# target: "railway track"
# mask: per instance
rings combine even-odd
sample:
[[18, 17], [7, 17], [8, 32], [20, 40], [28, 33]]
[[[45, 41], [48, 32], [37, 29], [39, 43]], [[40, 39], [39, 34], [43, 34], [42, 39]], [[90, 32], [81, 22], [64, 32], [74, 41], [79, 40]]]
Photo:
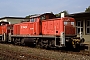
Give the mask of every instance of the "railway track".
[[[4, 57], [3, 58], [3, 60], [7, 60], [5, 59], [10, 60], [50, 60], [52, 59], [40, 56], [33, 55], [31, 54], [30, 56], [30, 54], [18, 52], [10, 50], [5, 49], [1, 49], [0, 47], [0, 56]], [[80, 52], [76, 52], [63, 50], [61, 50], [57, 49], [59, 50], [54, 49], [56, 50], [51, 50], [49, 51], [53, 51], [61, 53], [74, 54], [79, 55], [90, 56], [90, 51], [81, 50]], [[9, 45], [8, 43], [7, 45]], [[53, 58], [52, 60], [54, 60]]]
[[3, 60], [5, 59], [6, 60], [6, 59], [9, 60], [51, 60], [51, 59], [38, 56], [31, 55], [29, 54], [24, 54], [26, 53], [23, 54], [15, 52], [11, 52], [11, 51], [6, 52], [4, 51], [5, 52], [0, 52], [0, 54], [3, 58]]
[[[4, 60], [52, 60], [49, 58], [47, 58], [39, 56], [32, 55], [24, 53], [16, 52], [10, 50], [0, 49], [0, 57], [3, 57], [1, 58], [0, 59], [1, 60], [1, 59]], [[2, 50], [3, 50], [3, 51], [2, 52]]]
[[[54, 51], [56, 52], [68, 53], [68, 54], [76, 54], [76, 55], [90, 56], [90, 51], [87, 50], [73, 51], [72, 50], [57, 50], [55, 49]], [[53, 51], [53, 50], [52, 51]]]
[[63, 51], [62, 52], [61, 50], [57, 52], [61, 52], [71, 54], [82, 55], [86, 56], [90, 56], [90, 51], [82, 51], [78, 52], [68, 51]]

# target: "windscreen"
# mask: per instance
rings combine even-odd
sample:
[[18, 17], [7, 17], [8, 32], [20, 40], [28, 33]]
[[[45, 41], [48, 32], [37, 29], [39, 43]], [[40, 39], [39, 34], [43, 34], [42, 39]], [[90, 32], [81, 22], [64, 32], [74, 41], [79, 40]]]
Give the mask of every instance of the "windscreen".
[[65, 28], [64, 26], [65, 34], [68, 35], [75, 35], [75, 25], [74, 27], [75, 23], [76, 22], [65, 21], [64, 24]]
[[64, 26], [74, 26], [76, 24], [74, 22], [66, 21], [64, 22]]

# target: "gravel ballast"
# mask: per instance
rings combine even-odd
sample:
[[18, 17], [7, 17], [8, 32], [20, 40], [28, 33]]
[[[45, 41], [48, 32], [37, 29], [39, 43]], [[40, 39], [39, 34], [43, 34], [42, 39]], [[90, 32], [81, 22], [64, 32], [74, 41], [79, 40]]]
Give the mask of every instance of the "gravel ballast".
[[[86, 56], [73, 54], [68, 53], [58, 52], [50, 50], [41, 49], [37, 48], [33, 48], [27, 47], [17, 46], [10, 44], [0, 44], [0, 51], [4, 51], [9, 52], [7, 50], [13, 51], [16, 52], [28, 54], [41, 57], [49, 58], [51, 60], [90, 60], [90, 56]], [[2, 57], [1, 55], [0, 58]]]

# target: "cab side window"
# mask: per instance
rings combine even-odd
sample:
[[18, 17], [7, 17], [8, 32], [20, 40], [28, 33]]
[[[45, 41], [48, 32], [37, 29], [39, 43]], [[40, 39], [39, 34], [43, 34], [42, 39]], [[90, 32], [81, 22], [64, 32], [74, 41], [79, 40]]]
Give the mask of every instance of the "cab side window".
[[45, 15], [44, 15], [40, 17], [40, 20], [45, 20], [46, 19]]
[[31, 22], [36, 22], [36, 19], [35, 18], [31, 18], [30, 21]]

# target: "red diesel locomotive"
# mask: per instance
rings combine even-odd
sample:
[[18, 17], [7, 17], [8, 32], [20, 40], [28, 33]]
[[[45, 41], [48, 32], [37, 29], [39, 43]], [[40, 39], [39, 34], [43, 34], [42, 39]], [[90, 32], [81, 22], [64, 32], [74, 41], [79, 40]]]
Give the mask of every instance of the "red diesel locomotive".
[[6, 22], [1, 22], [0, 25], [0, 41], [3, 42], [11, 42], [15, 44], [24, 45], [29, 45], [38, 46], [42, 48], [48, 48], [63, 47], [71, 47], [76, 48], [80, 46], [80, 44], [84, 42], [84, 38], [82, 38], [82, 34], [80, 34], [80, 38], [79, 36], [78, 38], [75, 32], [76, 28], [75, 30], [76, 26], [75, 28], [75, 22], [74, 18], [69, 17], [57, 18], [56, 18], [54, 14], [50, 13], [46, 13], [41, 15], [35, 16], [30, 17], [30, 21], [26, 22], [18, 23], [19, 24], [14, 24], [12, 25]]

